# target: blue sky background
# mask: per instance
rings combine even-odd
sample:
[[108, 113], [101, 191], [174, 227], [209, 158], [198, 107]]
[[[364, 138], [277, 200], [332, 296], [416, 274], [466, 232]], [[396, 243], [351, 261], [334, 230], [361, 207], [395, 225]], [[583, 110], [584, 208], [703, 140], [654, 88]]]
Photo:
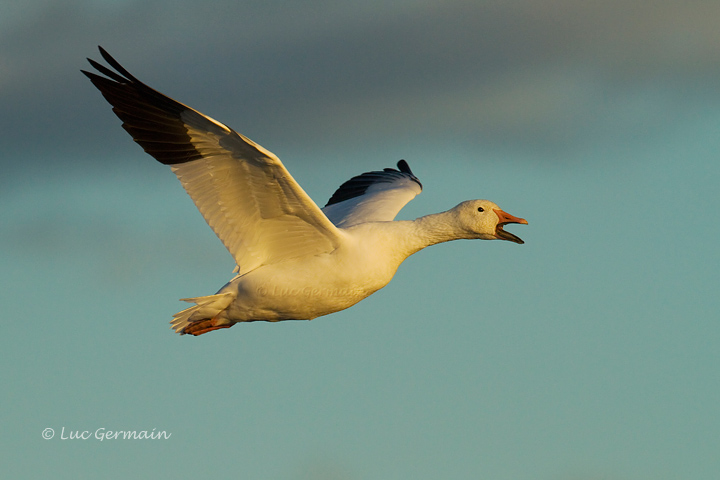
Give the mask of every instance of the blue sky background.
[[[596, 480], [715, 479], [720, 471], [719, 241], [720, 117], [720, 3], [713, 1], [581, 1], [559, 0], [342, 2], [38, 1], [0, 6], [0, 143], [0, 271], [2, 310], [2, 469], [9, 478], [68, 478], [421, 479], [454, 478]], [[309, 194], [321, 205], [346, 178], [407, 159], [426, 189], [399, 214], [406, 219], [450, 208], [466, 198], [489, 198], [530, 225], [510, 227], [527, 243], [454, 241], [422, 251], [405, 262], [390, 285], [351, 309], [309, 322], [252, 323], [195, 338], [175, 336], [167, 324], [183, 297], [211, 294], [229, 279], [234, 264], [172, 174], [133, 144], [103, 98], [79, 72], [88, 56], [99, 59], [95, 45], [101, 44], [134, 74], [157, 89], [224, 122], [277, 154]], [[68, 431], [167, 430], [169, 440], [61, 440], [61, 429]], [[46, 427], [56, 430], [51, 440], [41, 438]]]

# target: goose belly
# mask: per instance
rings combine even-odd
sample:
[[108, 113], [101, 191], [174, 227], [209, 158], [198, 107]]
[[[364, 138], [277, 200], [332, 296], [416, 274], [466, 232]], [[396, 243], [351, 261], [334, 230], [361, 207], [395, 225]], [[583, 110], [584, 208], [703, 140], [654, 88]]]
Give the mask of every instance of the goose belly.
[[386, 285], [391, 279], [394, 272], [377, 271], [365, 266], [353, 266], [353, 268], [337, 264], [332, 257], [320, 256], [313, 262], [287, 262], [270, 266], [264, 266], [235, 279], [238, 294], [236, 300], [227, 313], [230, 318], [239, 321], [265, 320], [270, 321], [291, 320], [308, 320], [345, 309], [355, 304]]

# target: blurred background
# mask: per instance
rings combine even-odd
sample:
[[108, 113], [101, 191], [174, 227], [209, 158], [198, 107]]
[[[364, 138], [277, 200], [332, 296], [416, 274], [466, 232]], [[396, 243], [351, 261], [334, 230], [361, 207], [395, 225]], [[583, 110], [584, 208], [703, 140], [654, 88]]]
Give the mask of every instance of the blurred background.
[[[1, 464], [7, 478], [439, 479], [716, 479], [720, 470], [719, 241], [720, 3], [714, 0], [291, 1], [29, 0], [0, 6], [0, 163], [0, 260], [3, 384]], [[320, 206], [349, 177], [407, 160], [426, 189], [398, 217], [408, 219], [450, 208], [465, 199], [488, 198], [530, 224], [508, 228], [527, 241], [523, 246], [505, 242], [451, 242], [411, 256], [387, 287], [351, 309], [309, 322], [251, 323], [197, 337], [179, 337], [168, 328], [171, 315], [186, 305], [176, 299], [213, 293], [232, 277], [233, 260], [205, 223], [173, 174], [135, 146], [108, 105], [79, 70], [88, 67], [85, 56], [99, 60], [98, 43], [147, 84], [231, 126], [275, 153]], [[99, 429], [169, 432], [168, 440], [69, 440], [62, 435]]]

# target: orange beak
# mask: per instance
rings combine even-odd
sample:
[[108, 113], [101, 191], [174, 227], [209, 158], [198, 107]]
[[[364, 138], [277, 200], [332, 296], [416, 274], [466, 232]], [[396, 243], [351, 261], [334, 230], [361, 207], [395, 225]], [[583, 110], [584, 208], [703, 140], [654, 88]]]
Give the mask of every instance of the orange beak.
[[523, 224], [528, 224], [528, 222], [524, 219], [513, 216], [499, 209], [493, 209], [499, 220], [497, 225], [495, 234], [498, 239], [506, 240], [521, 244], [525, 242], [513, 234], [508, 232], [503, 229], [504, 225], [512, 223]]

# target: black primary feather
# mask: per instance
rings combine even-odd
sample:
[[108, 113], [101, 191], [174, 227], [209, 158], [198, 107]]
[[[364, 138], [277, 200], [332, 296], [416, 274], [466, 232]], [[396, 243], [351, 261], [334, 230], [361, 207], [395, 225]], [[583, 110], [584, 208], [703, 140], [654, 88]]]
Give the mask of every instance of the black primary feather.
[[116, 72], [91, 59], [87, 59], [93, 68], [105, 76], [81, 70], [100, 91], [106, 100], [112, 105], [114, 113], [123, 121], [123, 127], [143, 149], [161, 163], [168, 165], [184, 163], [202, 158], [201, 154], [194, 146], [188, 132], [187, 120], [192, 119], [200, 124], [212, 122], [201, 114], [144, 84], [132, 75], [101, 47], [98, 47], [103, 58]]

